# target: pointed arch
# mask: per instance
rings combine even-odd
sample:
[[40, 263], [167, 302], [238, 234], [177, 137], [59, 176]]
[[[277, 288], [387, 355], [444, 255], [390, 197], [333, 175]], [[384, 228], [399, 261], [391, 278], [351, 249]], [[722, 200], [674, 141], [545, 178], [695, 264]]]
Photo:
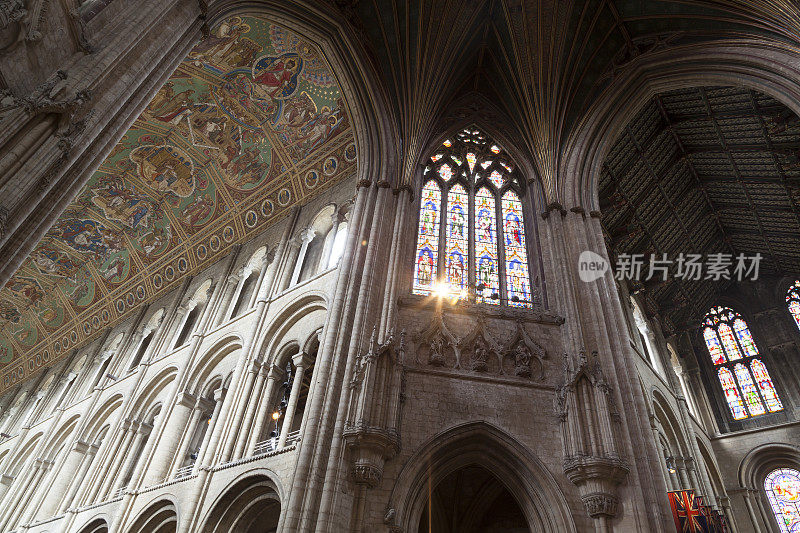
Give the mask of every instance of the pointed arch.
[[394, 511], [394, 524], [387, 524], [403, 531], [411, 531], [418, 523], [427, 499], [429, 483], [435, 485], [452, 473], [466, 466], [475, 465], [483, 466], [495, 474], [507, 489], [518, 498], [518, 503], [532, 532], [575, 532], [576, 528], [564, 496], [556, 482], [541, 461], [525, 447], [503, 431], [485, 422], [474, 422], [456, 426], [443, 432], [427, 441], [407, 460], [394, 485], [387, 508]]

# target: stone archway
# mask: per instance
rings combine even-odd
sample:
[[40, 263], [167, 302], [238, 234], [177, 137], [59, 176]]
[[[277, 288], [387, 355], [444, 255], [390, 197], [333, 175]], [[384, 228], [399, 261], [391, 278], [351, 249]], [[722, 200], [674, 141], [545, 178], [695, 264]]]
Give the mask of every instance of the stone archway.
[[256, 475], [244, 479], [236, 483], [226, 491], [222, 495], [213, 506], [208, 519], [201, 531], [205, 533], [273, 533], [277, 531], [281, 510], [281, 502], [275, 485], [270, 478], [264, 475]]
[[[565, 498], [558, 485], [539, 459], [512, 437], [483, 421], [456, 426], [438, 435], [425, 444], [409, 459], [398, 477], [391, 495], [385, 520], [391, 531], [454, 531], [514, 531], [547, 532], [556, 531], [566, 533], [577, 530]], [[448, 515], [436, 509], [444, 502], [452, 503], [449, 499], [455, 497], [463, 506], [463, 512], [459, 511], [457, 523], [447, 519]], [[433, 521], [429, 529], [426, 515], [430, 509]], [[492, 523], [493, 512], [502, 519]], [[454, 487], [461, 478], [461, 487]], [[438, 500], [430, 499], [435, 495]]]
[[145, 510], [134, 523], [128, 531], [131, 533], [175, 533], [177, 529], [177, 509], [173, 502], [166, 500], [161, 500]]
[[80, 530], [80, 533], [108, 533], [108, 524], [104, 519], [100, 518], [90, 522]]
[[448, 475], [429, 491], [428, 501], [420, 517], [418, 533], [434, 532], [439, 533], [521, 533], [530, 531], [525, 515], [513, 494], [497, 477], [484, 467], [477, 465], [470, 465], [455, 471]]

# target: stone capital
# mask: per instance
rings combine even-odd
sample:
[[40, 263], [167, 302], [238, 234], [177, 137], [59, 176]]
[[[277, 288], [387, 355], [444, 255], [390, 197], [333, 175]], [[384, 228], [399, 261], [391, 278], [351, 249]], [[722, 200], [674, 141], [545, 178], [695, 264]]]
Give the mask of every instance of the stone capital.
[[89, 449], [91, 445], [91, 444], [84, 441], [79, 440], [75, 442], [73, 446], [73, 450], [81, 454], [85, 454]]
[[213, 394], [214, 401], [217, 402], [221, 401], [225, 396], [227, 391], [227, 389], [223, 387], [219, 387], [221, 388], [216, 389]]
[[308, 354], [302, 351], [295, 354], [292, 358], [293, 364], [298, 368], [306, 369], [313, 362], [313, 358]]
[[176, 399], [176, 404], [190, 408], [194, 407], [197, 400], [195, 396], [185, 391], [179, 393]]
[[607, 493], [597, 492], [584, 495], [581, 497], [588, 515], [593, 518], [604, 516], [614, 517], [617, 513], [618, 501], [615, 495]]

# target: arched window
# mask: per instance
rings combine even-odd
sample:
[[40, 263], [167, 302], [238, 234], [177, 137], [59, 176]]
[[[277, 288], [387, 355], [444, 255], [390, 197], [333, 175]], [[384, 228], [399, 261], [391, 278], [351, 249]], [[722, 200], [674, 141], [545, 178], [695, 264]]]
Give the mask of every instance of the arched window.
[[795, 533], [800, 530], [800, 472], [790, 468], [780, 468], [769, 473], [765, 478], [764, 487], [774, 515], [782, 533]]
[[712, 308], [706, 316], [703, 323], [703, 337], [714, 365], [728, 404], [734, 419], [738, 420], [782, 410], [782, 405], [765, 365], [758, 357], [759, 353], [747, 324], [741, 316], [730, 308], [717, 306]]
[[796, 280], [787, 292], [786, 299], [788, 309], [799, 329], [800, 327], [800, 280]]
[[496, 305], [502, 303], [517, 307], [531, 307], [533, 302], [529, 268], [524, 219], [521, 197], [524, 188], [505, 152], [475, 128], [471, 127], [462, 131], [452, 140], [447, 139], [431, 158], [424, 172], [425, 183], [422, 188], [413, 287], [414, 294], [428, 295], [434, 293], [454, 299], [468, 299]]

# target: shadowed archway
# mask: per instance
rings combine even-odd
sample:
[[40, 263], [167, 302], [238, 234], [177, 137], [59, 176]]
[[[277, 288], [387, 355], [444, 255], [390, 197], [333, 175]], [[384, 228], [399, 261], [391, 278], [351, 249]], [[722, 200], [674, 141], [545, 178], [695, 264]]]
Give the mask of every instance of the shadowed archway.
[[273, 533], [277, 530], [281, 509], [281, 502], [275, 485], [270, 478], [264, 475], [256, 475], [242, 480], [236, 483], [225, 492], [216, 502], [202, 531], [206, 533]]

